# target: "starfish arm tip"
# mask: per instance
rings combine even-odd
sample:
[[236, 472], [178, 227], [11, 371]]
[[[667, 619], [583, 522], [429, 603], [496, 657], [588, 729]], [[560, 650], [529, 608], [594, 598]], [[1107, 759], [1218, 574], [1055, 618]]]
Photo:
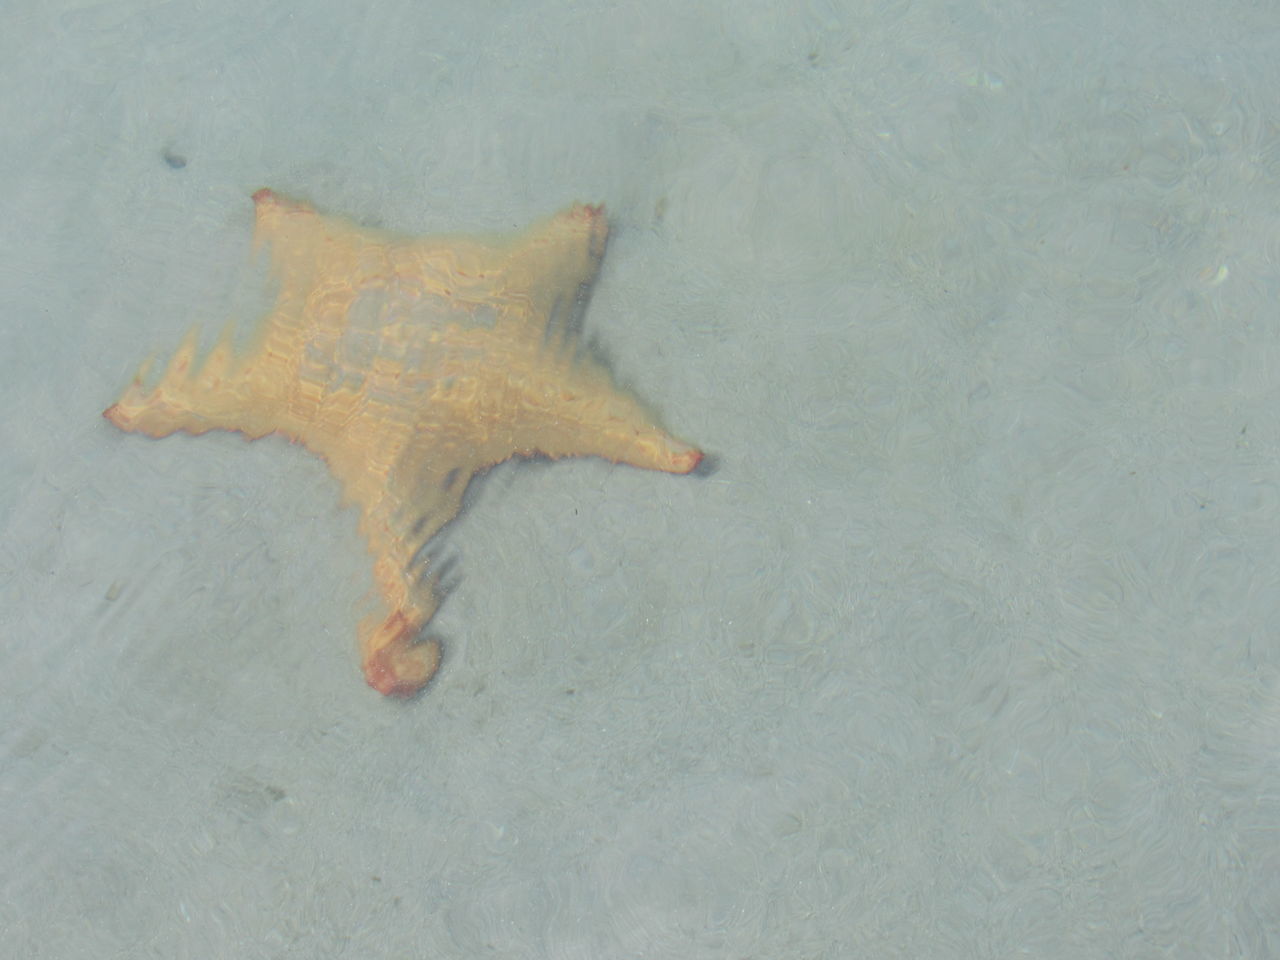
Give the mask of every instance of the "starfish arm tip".
[[673, 457], [674, 472], [681, 474], [687, 474], [696, 470], [704, 459], [704, 451], [694, 448]]
[[406, 616], [405, 612], [397, 610], [376, 627], [370, 620], [361, 626], [360, 638], [363, 655], [363, 669], [367, 684], [385, 696], [408, 699], [418, 693], [436, 672], [440, 658], [440, 645], [436, 640], [413, 641], [423, 622]]
[[645, 443], [648, 456], [639, 462], [628, 460], [636, 465], [669, 473], [683, 475], [695, 471], [704, 460], [704, 453], [701, 449], [687, 444], [665, 433], [658, 433], [656, 442]]

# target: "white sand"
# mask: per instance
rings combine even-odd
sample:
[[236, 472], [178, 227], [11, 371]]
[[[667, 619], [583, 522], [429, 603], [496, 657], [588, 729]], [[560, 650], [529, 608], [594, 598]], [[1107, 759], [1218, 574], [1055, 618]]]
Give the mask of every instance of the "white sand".
[[[833, 2], [108, 2], [15, 0], [0, 12], [0, 953], [17, 958], [509, 958], [726, 960], [1265, 957], [1280, 954], [1280, 164], [1280, 17], [1270, 4]], [[247, 259], [252, 191], [264, 185], [305, 197], [325, 209], [412, 232], [516, 228], [575, 199], [607, 202], [616, 232], [585, 324], [625, 380], [720, 464], [710, 477], [677, 478], [584, 461], [499, 467], [479, 484], [445, 544], [458, 584], [435, 622], [447, 659], [423, 698], [386, 702], [361, 683], [353, 637], [372, 579], [354, 521], [321, 463], [282, 442], [124, 436], [99, 418], [149, 350], [171, 350], [194, 321], [211, 341], [228, 315], [253, 316], [257, 275]]]

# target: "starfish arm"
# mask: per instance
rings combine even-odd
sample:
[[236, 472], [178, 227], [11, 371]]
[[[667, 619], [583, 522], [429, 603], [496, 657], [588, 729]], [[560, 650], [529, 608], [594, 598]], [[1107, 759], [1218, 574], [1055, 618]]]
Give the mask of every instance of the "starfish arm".
[[441, 463], [456, 462], [442, 457], [432, 463], [423, 447], [409, 447], [380, 486], [369, 483], [344, 484], [350, 498], [357, 501], [362, 510], [361, 527], [374, 561], [374, 580], [386, 611], [366, 618], [357, 631], [363, 669], [368, 684], [385, 695], [408, 696], [417, 692], [432, 676], [439, 662], [439, 642], [419, 635], [438, 607], [438, 574], [422, 554], [429, 541], [458, 513], [470, 475], [462, 476], [456, 471], [441, 472]]
[[[377, 691], [392, 696], [411, 696], [429, 681], [439, 663], [439, 642], [421, 635], [439, 603], [438, 575], [423, 552], [431, 539], [458, 514], [474, 467], [474, 453], [452, 448], [441, 432], [435, 443], [424, 443], [425, 433], [420, 423], [410, 439], [387, 445], [336, 444], [324, 458], [343, 487], [344, 498], [361, 508], [360, 528], [374, 560], [374, 582], [384, 609], [363, 621], [357, 634], [365, 680]], [[376, 413], [369, 413], [349, 426], [347, 436], [385, 436], [366, 420]]]
[[216, 429], [240, 431], [252, 440], [281, 428], [277, 405], [269, 392], [261, 395], [255, 392], [254, 385], [233, 373], [232, 329], [229, 325], [199, 371], [194, 371], [199, 330], [193, 328], [175, 352], [159, 382], [149, 389], [145, 384], [152, 360], [145, 362], [117, 402], [102, 412], [105, 417], [121, 430], [143, 433], [158, 439], [180, 430], [197, 435]]
[[563, 339], [570, 338], [586, 293], [595, 278], [606, 247], [609, 226], [602, 205], [576, 205], [532, 227], [509, 253], [500, 284], [506, 298], [517, 306], [510, 319], [511, 324], [524, 326], [528, 335], [550, 341], [556, 333]]
[[699, 465], [703, 452], [668, 433], [640, 400], [615, 385], [608, 371], [586, 352], [573, 357], [560, 359], [512, 384], [519, 396], [514, 415], [507, 417], [512, 452], [526, 456], [539, 454], [554, 458], [569, 456], [594, 456], [640, 468], [679, 474], [689, 473]]

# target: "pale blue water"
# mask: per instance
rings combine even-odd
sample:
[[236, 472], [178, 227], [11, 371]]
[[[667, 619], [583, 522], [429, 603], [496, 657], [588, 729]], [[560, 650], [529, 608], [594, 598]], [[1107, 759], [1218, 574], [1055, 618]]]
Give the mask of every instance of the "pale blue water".
[[[12, 957], [916, 958], [1266, 957], [1280, 953], [1280, 322], [1279, 12], [1264, 4], [814, 3], [83, 4], [11, 3], [0, 16], [0, 525], [0, 934]], [[386, 702], [361, 683], [352, 639], [372, 583], [363, 544], [323, 465], [287, 443], [213, 436], [150, 441], [116, 432], [100, 418], [146, 354], [257, 311], [249, 194], [265, 185], [404, 232], [511, 230], [577, 199], [608, 204], [615, 233], [584, 324], [622, 378], [719, 463], [708, 477], [674, 478], [587, 461], [500, 466], [482, 481], [444, 543], [458, 581], [434, 625], [447, 644], [441, 673], [418, 701]]]

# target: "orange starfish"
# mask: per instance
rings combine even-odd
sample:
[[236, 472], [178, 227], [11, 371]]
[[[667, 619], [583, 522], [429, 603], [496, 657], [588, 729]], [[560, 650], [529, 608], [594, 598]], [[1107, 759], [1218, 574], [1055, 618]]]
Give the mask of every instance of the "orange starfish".
[[264, 189], [256, 193], [255, 244], [268, 240], [280, 294], [243, 356], [234, 352], [229, 329], [196, 372], [197, 331], [190, 332], [155, 387], [143, 386], [150, 360], [104, 416], [119, 428], [160, 438], [181, 429], [196, 435], [212, 429], [239, 431], [252, 440], [276, 432], [322, 456], [343, 487], [344, 499], [361, 508], [361, 528], [375, 561], [375, 581], [390, 612], [368, 618], [358, 630], [366, 682], [385, 695], [409, 696], [423, 687], [439, 665], [439, 643], [417, 637], [438, 606], [437, 577], [416, 561], [428, 541], [457, 514], [472, 476], [513, 456], [593, 456], [682, 475], [696, 468], [703, 453], [663, 431], [637, 399], [616, 387], [602, 363], [580, 347], [573, 325], [604, 252], [608, 226], [601, 206], [576, 205], [512, 240], [404, 237], [360, 227]]

